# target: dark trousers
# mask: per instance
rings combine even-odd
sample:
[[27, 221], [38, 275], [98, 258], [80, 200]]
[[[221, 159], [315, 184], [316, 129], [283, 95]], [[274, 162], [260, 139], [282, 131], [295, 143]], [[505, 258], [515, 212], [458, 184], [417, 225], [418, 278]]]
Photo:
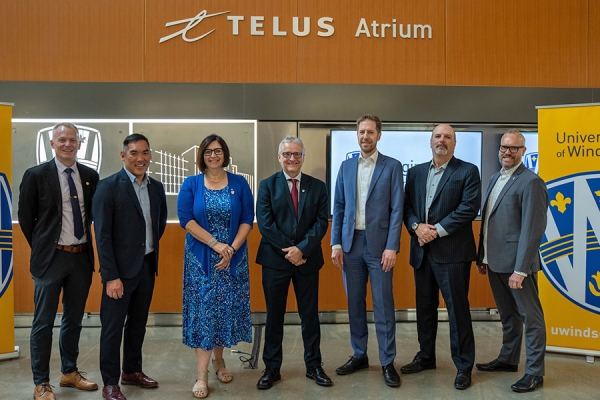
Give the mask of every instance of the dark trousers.
[[426, 364], [434, 364], [436, 360], [435, 348], [438, 320], [439, 292], [441, 291], [443, 298], [446, 303], [449, 320], [450, 334], [451, 355], [454, 363], [459, 370], [472, 371], [475, 355], [475, 345], [468, 297], [471, 262], [440, 264], [435, 262], [429, 251], [425, 249], [423, 261], [419, 268], [415, 269], [414, 273], [416, 293], [417, 326], [420, 349], [419, 354]]
[[67, 374], [77, 370], [77, 360], [79, 352], [79, 340], [82, 327], [81, 323], [92, 279], [93, 269], [88, 252], [72, 253], [56, 250], [49, 267], [41, 277], [34, 277], [34, 317], [30, 337], [30, 343], [31, 363], [34, 381], [36, 385], [49, 381], [49, 364], [51, 355], [53, 328], [61, 292], [63, 292], [62, 300], [63, 312], [59, 337], [59, 346], [61, 358], [61, 372]]
[[142, 371], [142, 347], [145, 335], [149, 309], [152, 298], [155, 280], [155, 269], [154, 253], [150, 253], [144, 257], [143, 267], [135, 278], [123, 279], [124, 291], [123, 297], [119, 299], [113, 299], [106, 294], [106, 282], [103, 288], [101, 303], [100, 316], [102, 326], [100, 341], [100, 369], [104, 385], [115, 385], [119, 383], [121, 370], [120, 361], [120, 353], [121, 343], [123, 339], [123, 360], [122, 371], [129, 374]]
[[291, 281], [294, 287], [301, 323], [302, 335], [304, 346], [304, 360], [307, 368], [321, 366], [320, 337], [320, 322], [318, 316], [318, 295], [319, 271], [306, 275], [301, 274], [298, 268], [294, 267], [286, 270], [278, 270], [262, 266], [262, 281], [267, 309], [267, 314], [265, 332], [265, 341], [263, 355], [263, 361], [267, 368], [279, 370], [282, 363], [282, 344], [284, 329], [284, 319], [289, 286]]

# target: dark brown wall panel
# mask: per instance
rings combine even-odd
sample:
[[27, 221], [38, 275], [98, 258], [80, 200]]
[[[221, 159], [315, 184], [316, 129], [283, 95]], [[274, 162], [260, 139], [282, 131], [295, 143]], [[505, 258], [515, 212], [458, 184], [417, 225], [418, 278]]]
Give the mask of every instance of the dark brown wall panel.
[[446, 85], [570, 87], [587, 87], [588, 25], [588, 0], [533, 0], [529, 1], [515, 0], [492, 1], [470, 0], [446, 1], [447, 14]]
[[589, 0], [589, 58], [589, 82], [588, 87], [595, 88], [600, 88], [600, 0]]
[[114, 0], [92, 1], [70, 0], [50, 1], [34, 0], [0, 1], [0, 58], [2, 66], [0, 70], [0, 80], [45, 81], [118, 81], [143, 81], [144, 29], [144, 0]]

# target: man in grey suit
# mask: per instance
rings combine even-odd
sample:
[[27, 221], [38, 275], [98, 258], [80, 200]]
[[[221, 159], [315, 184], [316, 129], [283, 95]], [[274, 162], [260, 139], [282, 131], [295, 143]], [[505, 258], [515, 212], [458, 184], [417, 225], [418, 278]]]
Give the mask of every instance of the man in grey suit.
[[379, 356], [386, 385], [393, 387], [400, 387], [400, 378], [393, 365], [396, 353], [395, 332], [395, 310], [392, 287], [393, 269], [399, 249], [403, 209], [403, 172], [401, 162], [377, 152], [377, 143], [381, 137], [381, 122], [377, 116], [365, 115], [357, 120], [357, 137], [361, 151], [360, 156], [344, 161], [341, 165], [336, 182], [331, 239], [333, 264], [343, 270], [348, 303], [351, 339], [354, 354], [347, 363], [335, 370], [338, 375], [346, 375], [368, 367], [367, 346], [368, 336], [366, 312], [366, 286], [369, 279], [371, 284], [376, 333], [379, 347]]
[[524, 136], [516, 130], [509, 130], [502, 136], [499, 157], [502, 169], [490, 179], [484, 206], [477, 267], [481, 274], [487, 273], [503, 326], [503, 343], [498, 358], [486, 364], [475, 364], [480, 371], [517, 371], [520, 358], [523, 328], [525, 324], [526, 352], [525, 375], [510, 388], [516, 392], [530, 392], [543, 385], [546, 336], [544, 317], [538, 293], [537, 273], [540, 269], [539, 247], [546, 227], [546, 216], [548, 204], [548, 196], [545, 182], [520, 162], [526, 150]]
[[420, 349], [411, 363], [402, 367], [401, 371], [406, 374], [436, 368], [436, 338], [438, 319], [439, 293], [441, 292], [447, 306], [450, 331], [451, 355], [458, 372], [454, 384], [456, 389], [463, 390], [471, 386], [471, 376], [475, 355], [475, 347], [468, 296], [471, 265], [476, 259], [476, 249], [472, 226], [472, 222], [477, 216], [481, 201], [481, 183], [478, 169], [475, 165], [455, 158], [456, 134], [450, 125], [440, 124], [433, 131], [430, 141], [433, 157], [431, 161], [415, 166], [408, 171], [405, 192], [404, 222], [411, 236], [410, 263], [413, 267], [416, 290], [417, 329]]

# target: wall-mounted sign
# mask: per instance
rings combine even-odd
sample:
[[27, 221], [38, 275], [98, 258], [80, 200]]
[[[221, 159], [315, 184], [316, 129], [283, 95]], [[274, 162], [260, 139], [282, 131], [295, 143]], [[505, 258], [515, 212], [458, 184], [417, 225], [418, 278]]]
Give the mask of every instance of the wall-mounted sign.
[[[315, 23], [314, 18], [294, 16], [286, 19], [275, 16], [268, 18], [271, 23], [269, 29], [265, 25], [266, 17], [253, 15], [249, 16], [237, 15], [227, 15], [226, 19], [230, 22], [230, 35], [235, 36], [246, 34], [252, 36], [285, 36], [292, 35], [298, 37], [304, 37], [313, 33], [321, 37], [331, 37], [335, 32], [334, 18], [329, 16], [319, 17]], [[396, 19], [392, 18], [381, 21], [360, 18], [356, 23], [355, 37], [380, 38], [388, 37], [406, 39], [432, 39], [433, 35], [431, 24], [424, 24], [398, 23]], [[185, 24], [187, 25], [178, 31], [160, 38], [159, 44], [179, 36], [186, 42], [190, 43], [204, 38], [217, 29], [203, 30], [201, 24], [204, 19], [232, 14], [230, 10], [210, 13], [206, 10], [202, 10], [195, 16], [165, 23], [165, 28]], [[193, 33], [189, 31], [200, 25]]]

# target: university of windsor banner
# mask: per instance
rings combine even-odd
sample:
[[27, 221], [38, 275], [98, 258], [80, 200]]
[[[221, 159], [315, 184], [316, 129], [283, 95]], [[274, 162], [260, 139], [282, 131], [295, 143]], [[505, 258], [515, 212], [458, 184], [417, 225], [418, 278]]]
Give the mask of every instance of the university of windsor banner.
[[548, 349], [590, 356], [600, 356], [600, 247], [599, 243], [600, 229], [600, 104], [584, 104], [580, 105], [549, 106], [538, 107], [539, 147], [539, 174], [546, 181], [549, 197], [547, 229], [540, 247], [544, 276], [540, 276], [540, 295], [546, 319]]

